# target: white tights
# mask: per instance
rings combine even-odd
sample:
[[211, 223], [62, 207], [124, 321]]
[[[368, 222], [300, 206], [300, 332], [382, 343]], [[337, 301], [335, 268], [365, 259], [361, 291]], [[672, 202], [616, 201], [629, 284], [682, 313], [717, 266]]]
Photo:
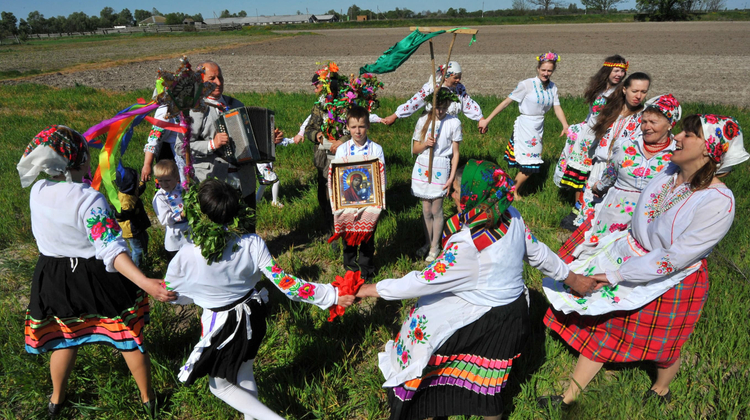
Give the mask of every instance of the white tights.
[[430, 246], [431, 251], [439, 249], [439, 245], [442, 235], [442, 230], [444, 221], [443, 210], [443, 198], [431, 199], [430, 200], [424, 199], [422, 201], [422, 208], [426, 231], [426, 236], [427, 242]]
[[244, 414], [245, 420], [284, 420], [283, 418], [272, 411], [257, 399], [258, 392], [253, 373], [253, 359], [243, 363], [240, 367], [237, 376], [238, 385], [235, 385], [225, 379], [221, 378], [209, 377], [209, 386], [212, 393], [232, 407]]
[[[279, 190], [279, 186], [280, 182], [275, 182], [272, 186], [272, 203], [278, 203]], [[256, 194], [256, 203], [259, 203], [262, 199], [265, 191], [266, 185], [262, 184], [259, 184]]]

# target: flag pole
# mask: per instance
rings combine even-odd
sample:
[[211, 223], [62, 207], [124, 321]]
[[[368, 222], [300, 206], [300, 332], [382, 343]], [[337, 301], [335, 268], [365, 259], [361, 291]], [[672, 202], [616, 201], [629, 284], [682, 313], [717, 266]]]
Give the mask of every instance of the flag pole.
[[[436, 108], [439, 86], [438, 88], [435, 64], [435, 60], [432, 39], [429, 42], [430, 49], [432, 76], [430, 77], [434, 77], [432, 105], [432, 110], [431, 127], [430, 131], [436, 143], [437, 139], [435, 138], [435, 119], [437, 113]], [[432, 169], [433, 171], [434, 145], [430, 147], [429, 152], [428, 178], [428, 182], [430, 185], [433, 177]]]

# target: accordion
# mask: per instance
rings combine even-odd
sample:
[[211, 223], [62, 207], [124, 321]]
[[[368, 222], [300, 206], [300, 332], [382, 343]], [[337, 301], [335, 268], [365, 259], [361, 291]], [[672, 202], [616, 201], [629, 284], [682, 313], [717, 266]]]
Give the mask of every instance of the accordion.
[[258, 163], [271, 162], [275, 160], [275, 150], [274, 133], [275, 127], [274, 112], [265, 108], [255, 107], [243, 107], [228, 110], [221, 114], [215, 123], [217, 132], [229, 134], [229, 142], [218, 152], [230, 163], [236, 165], [251, 163]]

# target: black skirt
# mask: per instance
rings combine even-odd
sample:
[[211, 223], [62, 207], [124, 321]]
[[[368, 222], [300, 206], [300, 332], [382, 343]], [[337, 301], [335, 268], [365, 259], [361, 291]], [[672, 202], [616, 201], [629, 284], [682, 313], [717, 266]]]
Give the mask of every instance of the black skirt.
[[57, 258], [40, 255], [33, 275], [30, 300], [26, 313], [25, 328], [26, 351], [35, 354], [92, 343], [108, 344], [122, 351], [144, 350], [143, 328], [148, 321], [149, 307], [148, 295], [133, 283], [120, 274], [107, 272], [103, 262], [94, 258]]
[[[389, 389], [388, 396], [392, 420], [419, 420], [432, 417], [464, 415], [493, 416], [501, 414], [504, 408], [500, 390], [506, 386], [513, 362], [519, 357], [530, 327], [526, 297], [522, 294], [518, 299], [507, 305], [493, 308], [476, 321], [458, 330], [434, 352], [433, 356], [424, 370], [415, 392], [410, 392], [404, 384]], [[412, 385], [412, 380], [406, 383]]]
[[[243, 314], [238, 322], [234, 308], [236, 304], [228, 305], [228, 308], [217, 308], [214, 312], [230, 311], [228, 318], [219, 331], [212, 339], [211, 345], [204, 349], [198, 361], [194, 364], [191, 372], [185, 383], [189, 385], [205, 375], [219, 378], [223, 378], [232, 383], [237, 384], [237, 373], [241, 365], [245, 362], [255, 358], [266, 332], [267, 305], [255, 299], [243, 298], [242, 302], [246, 302], [250, 309], [249, 320], [253, 338], [247, 340], [247, 318]], [[236, 335], [222, 349], [217, 348], [236, 331]], [[255, 291], [251, 290], [250, 295]]]

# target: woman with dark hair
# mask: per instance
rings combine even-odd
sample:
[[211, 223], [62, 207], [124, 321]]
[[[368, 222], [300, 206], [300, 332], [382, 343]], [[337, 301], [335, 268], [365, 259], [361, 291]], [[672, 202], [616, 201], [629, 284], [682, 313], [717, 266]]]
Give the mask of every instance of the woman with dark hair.
[[669, 402], [671, 395], [669, 385], [679, 370], [681, 349], [695, 327], [707, 296], [708, 286], [706, 258], [731, 227], [736, 207], [732, 192], [716, 177], [750, 157], [744, 148], [742, 132], [734, 118], [714, 115], [691, 115], [683, 121], [683, 131], [675, 137], [676, 144], [671, 164], [646, 186], [637, 204], [630, 230], [611, 234], [606, 240], [599, 243], [592, 257], [577, 260], [569, 265], [572, 271], [589, 274], [599, 282], [595, 291], [582, 297], [571, 295], [567, 287], [550, 278], [543, 280], [544, 290], [552, 306], [545, 315], [544, 323], [576, 350], [581, 352], [568, 388], [562, 395], [540, 397], [539, 406], [566, 406], [572, 403], [606, 362], [655, 361], [658, 369], [656, 381], [644, 397]]
[[383, 386], [387, 388], [392, 420], [446, 419], [453, 415], [475, 415], [498, 420], [503, 412], [502, 389], [507, 385], [508, 373], [523, 349], [529, 329], [528, 297], [523, 278], [524, 262], [583, 293], [595, 286], [593, 279], [570, 273], [566, 265], [544, 244], [538, 241], [525, 224], [518, 210], [511, 206], [514, 185], [503, 170], [491, 162], [472, 160], [456, 171], [450, 195], [461, 212], [447, 221], [443, 235], [443, 250], [439, 257], [424, 270], [411, 272], [404, 277], [362, 285], [357, 297], [381, 297], [387, 300], [419, 299], [405, 320], [398, 335], [386, 344], [385, 351], [379, 354], [379, 366], [386, 380]]
[[519, 171], [515, 178], [516, 188], [515, 193], [515, 199], [519, 199], [519, 192], [524, 182], [534, 173], [538, 173], [543, 162], [542, 158], [544, 126], [544, 116], [549, 109], [553, 108], [556, 115], [563, 127], [561, 136], [568, 132], [568, 124], [559, 102], [557, 86], [550, 80], [560, 56], [551, 52], [537, 56], [536, 77], [521, 81], [513, 92], [495, 108], [491, 114], [484, 120], [479, 122], [479, 132], [485, 132], [488, 124], [494, 117], [514, 101], [518, 102], [520, 114], [515, 122], [513, 132], [509, 140], [505, 153], [505, 158], [510, 167], [518, 167]]
[[646, 73], [636, 72], [627, 77], [622, 84], [608, 99], [600, 113], [593, 128], [595, 139], [594, 145], [589, 149], [592, 165], [583, 194], [581, 206], [575, 225], [579, 226], [594, 215], [594, 206], [602, 200], [593, 195], [592, 187], [600, 178], [606, 166], [611, 153], [612, 145], [620, 139], [626, 138], [633, 139], [640, 135], [641, 114], [643, 109], [643, 103], [650, 87], [651, 79]]
[[[608, 97], [615, 91], [615, 87], [624, 79], [627, 74], [629, 64], [621, 55], [615, 55], [605, 58], [603, 65], [595, 75], [591, 77], [583, 97], [590, 106], [589, 114], [583, 122], [569, 126], [566, 142], [557, 165], [554, 176], [554, 182], [560, 187], [571, 188], [577, 192], [577, 207], [580, 196], [591, 168], [591, 159], [588, 152], [594, 139], [594, 133], [593, 128], [596, 123], [597, 118]], [[576, 215], [573, 211], [566, 219], [571, 227]]]

